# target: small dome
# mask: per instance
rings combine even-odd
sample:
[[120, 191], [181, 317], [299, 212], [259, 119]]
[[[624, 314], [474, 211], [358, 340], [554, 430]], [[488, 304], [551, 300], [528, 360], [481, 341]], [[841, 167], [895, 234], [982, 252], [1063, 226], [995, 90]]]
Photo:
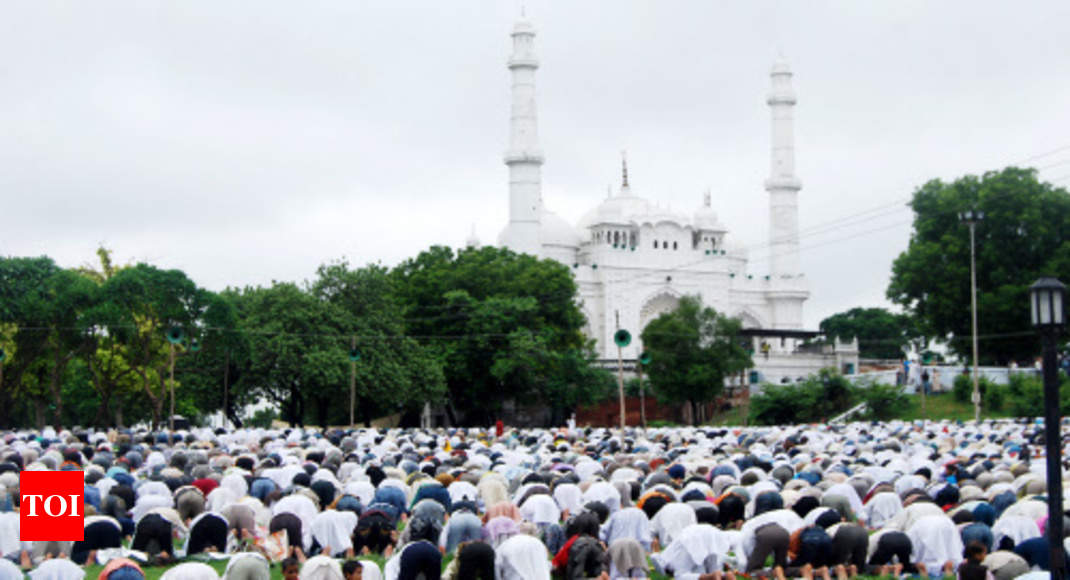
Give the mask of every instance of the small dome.
[[566, 221], [556, 214], [543, 208], [540, 215], [540, 240], [542, 245], [547, 246], [562, 246], [572, 248], [579, 248], [581, 241], [581, 237], [577, 231]]
[[618, 195], [604, 200], [594, 209], [586, 214], [580, 221], [580, 228], [584, 229], [601, 224], [626, 225], [630, 224], [639, 216], [651, 213], [651, 205], [644, 199], [628, 195]]
[[791, 74], [791, 70], [789, 64], [786, 59], [783, 55], [778, 55], [773, 64], [771, 68], [771, 74]]
[[479, 248], [481, 245], [480, 239], [478, 237], [475, 230], [474, 224], [470, 233], [465, 242], [465, 248]]
[[711, 195], [708, 190], [704, 195], [704, 199], [703, 204], [693, 213], [693, 222], [695, 230], [707, 230], [722, 229], [718, 221], [716, 212], [713, 211], [711, 205]]
[[693, 222], [695, 229], [702, 230], [707, 230], [718, 229], [720, 225], [717, 218], [717, 214], [709, 207], [703, 206], [696, 210], [693, 216]]

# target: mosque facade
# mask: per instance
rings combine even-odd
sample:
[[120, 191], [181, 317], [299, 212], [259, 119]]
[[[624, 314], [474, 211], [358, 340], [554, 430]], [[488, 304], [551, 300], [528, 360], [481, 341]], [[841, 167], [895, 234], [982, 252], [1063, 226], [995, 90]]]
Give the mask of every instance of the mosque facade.
[[770, 268], [767, 274], [755, 275], [748, 270], [748, 249], [734, 240], [728, 228], [718, 219], [708, 190], [691, 214], [672, 211], [638, 194], [629, 184], [627, 162], [623, 160], [621, 185], [573, 226], [544, 205], [541, 192], [541, 168], [545, 157], [539, 144], [535, 84], [539, 63], [535, 48], [535, 28], [523, 19], [512, 28], [512, 52], [507, 65], [513, 79], [509, 145], [503, 157], [509, 173], [509, 221], [498, 237], [498, 245], [520, 252], [555, 260], [571, 268], [579, 289], [582, 309], [587, 319], [586, 335], [595, 340], [598, 357], [615, 360], [619, 356], [612, 335], [621, 328], [631, 331], [633, 342], [622, 351], [624, 359], [635, 359], [643, 349], [639, 335], [650, 321], [675, 308], [681, 296], [693, 295], [723, 314], [739, 318], [751, 334], [761, 380], [794, 380], [825, 366], [857, 368], [857, 343], [838, 343], [820, 352], [799, 352], [804, 304], [811, 293], [799, 259], [798, 195], [803, 185], [795, 173], [793, 118], [796, 100], [790, 67], [781, 59], [772, 66], [770, 88], [766, 100], [771, 112], [771, 157], [769, 177], [763, 182], [768, 198]]

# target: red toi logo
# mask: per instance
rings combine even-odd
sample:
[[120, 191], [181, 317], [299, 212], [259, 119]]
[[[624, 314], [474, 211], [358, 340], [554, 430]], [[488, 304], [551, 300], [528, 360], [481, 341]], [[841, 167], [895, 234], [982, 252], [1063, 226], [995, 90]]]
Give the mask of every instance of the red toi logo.
[[19, 477], [20, 507], [20, 541], [83, 541], [84, 521], [84, 480], [82, 471], [23, 471]]

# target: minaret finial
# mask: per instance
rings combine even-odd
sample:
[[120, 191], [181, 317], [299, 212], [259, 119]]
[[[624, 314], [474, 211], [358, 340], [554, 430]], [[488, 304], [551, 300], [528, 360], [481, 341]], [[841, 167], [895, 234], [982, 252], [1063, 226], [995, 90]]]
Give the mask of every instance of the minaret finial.
[[622, 150], [621, 154], [622, 158], [622, 191], [628, 189], [629, 189], [628, 172], [627, 164], [626, 151]]
[[710, 188], [707, 188], [704, 194], [703, 201], [705, 207], [711, 207], [711, 192]]

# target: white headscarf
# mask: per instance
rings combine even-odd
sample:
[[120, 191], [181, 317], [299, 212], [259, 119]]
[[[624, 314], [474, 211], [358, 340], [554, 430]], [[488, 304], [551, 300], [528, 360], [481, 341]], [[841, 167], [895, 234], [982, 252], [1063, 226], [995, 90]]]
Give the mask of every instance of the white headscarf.
[[351, 481], [345, 485], [344, 492], [358, 498], [363, 506], [369, 505], [374, 497], [375, 491], [375, 487], [368, 481]]
[[319, 555], [308, 559], [301, 568], [299, 575], [299, 580], [345, 580], [340, 565], [337, 560], [323, 555]]
[[85, 577], [85, 573], [83, 569], [68, 559], [62, 558], [53, 558], [43, 562], [35, 569], [29, 572], [30, 580], [81, 580]]
[[316, 515], [313, 519], [311, 524], [313, 537], [320, 545], [325, 547], [329, 546], [333, 555], [353, 548], [351, 535], [358, 523], [358, 517], [353, 511], [341, 511], [330, 509]]
[[553, 496], [559, 507], [563, 510], [567, 510], [572, 514], [576, 514], [582, 509], [583, 505], [582, 497], [583, 493], [577, 485], [569, 483], [557, 485], [554, 489]]
[[649, 518], [643, 510], [635, 507], [628, 507], [613, 513], [602, 527], [600, 532], [601, 540], [607, 545], [612, 544], [614, 540], [621, 538], [630, 538], [636, 540], [648, 552], [651, 548], [652, 535], [650, 528]]
[[232, 492], [236, 498], [240, 498], [244, 496], [248, 493], [248, 485], [244, 477], [238, 473], [230, 473], [222, 478], [220, 482], [220, 487], [226, 488]]
[[383, 576], [379, 567], [375, 562], [368, 560], [359, 560], [359, 562], [362, 566], [362, 580], [383, 580]]
[[220, 577], [212, 567], [206, 564], [198, 562], [187, 562], [167, 570], [160, 578], [160, 580], [218, 580]]
[[898, 495], [892, 492], [883, 492], [874, 495], [865, 506], [861, 515], [869, 527], [874, 528], [879, 528], [899, 514], [903, 510], [902, 503]]
[[550, 580], [550, 565], [548, 552], [544, 544], [536, 538], [523, 534], [518, 534], [505, 541], [496, 549], [495, 574], [497, 580]]
[[1036, 521], [1023, 516], [1009, 515], [1004, 514], [995, 522], [992, 531], [994, 538], [994, 545], [998, 546], [1003, 537], [1008, 537], [1017, 545], [1026, 540], [1038, 537], [1042, 535]]
[[0, 558], [0, 580], [24, 580], [25, 576], [21, 570], [13, 563], [5, 558]]
[[557, 503], [548, 495], [540, 493], [531, 496], [520, 506], [519, 510], [523, 518], [535, 524], [542, 524], [557, 523], [560, 519], [561, 514]]
[[20, 550], [23, 549], [23, 544], [19, 541], [20, 535], [20, 517], [18, 513], [12, 512], [0, 513], [0, 556], [6, 556], [17, 555]]
[[710, 569], [718, 569], [718, 566], [726, 561], [728, 551], [733, 548], [730, 536], [708, 524], [694, 524], [682, 530], [676, 539], [661, 552], [650, 555], [659, 571], [664, 572], [671, 568], [676, 576], [694, 573], [701, 574]]
[[620, 509], [621, 505], [621, 498], [620, 493], [613, 485], [608, 482], [602, 481], [596, 481], [582, 494], [582, 501], [586, 504], [595, 501], [601, 502], [608, 507], [611, 513]]
[[861, 513], [863, 506], [862, 502], [857, 492], [854, 487], [847, 483], [840, 483], [832, 486], [823, 493], [822, 498], [829, 496], [839, 495], [845, 497], [848, 501], [852, 510], [856, 514]]
[[665, 505], [659, 510], [651, 521], [651, 532], [658, 537], [659, 543], [663, 546], [667, 546], [672, 542], [682, 529], [697, 522], [695, 510], [685, 503], [673, 502]]
[[132, 518], [135, 522], [139, 522], [141, 518], [155, 508], [174, 508], [173, 498], [169, 495], [163, 495], [151, 494], [149, 495], [141, 496], [137, 499], [132, 511]]
[[311, 547], [312, 540], [311, 529], [312, 521], [318, 511], [313, 501], [309, 498], [300, 494], [293, 494], [282, 498], [275, 503], [272, 507], [273, 516], [282, 513], [290, 513], [298, 517], [302, 523], [302, 541], [306, 550]]
[[937, 573], [948, 560], [955, 566], [963, 559], [964, 546], [960, 534], [952, 520], [945, 515], [932, 515], [919, 518], [906, 532], [913, 546], [913, 553], [912, 557], [915, 561], [924, 563], [929, 570]]

